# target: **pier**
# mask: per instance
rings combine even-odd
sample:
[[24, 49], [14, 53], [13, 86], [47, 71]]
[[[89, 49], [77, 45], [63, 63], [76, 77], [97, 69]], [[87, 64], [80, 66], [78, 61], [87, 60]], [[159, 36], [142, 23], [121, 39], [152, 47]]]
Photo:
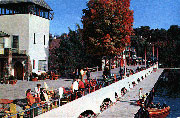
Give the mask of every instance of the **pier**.
[[135, 101], [139, 99], [138, 92], [139, 94], [139, 88], [143, 88], [143, 94], [148, 93], [149, 93], [154, 86], [164, 69], [159, 69], [155, 72], [154, 72], [149, 76], [148, 76], [142, 81], [132, 89], [118, 102], [113, 106], [101, 113], [98, 117], [99, 118], [114, 118], [118, 117], [125, 118], [134, 118], [134, 114], [136, 114], [140, 107], [141, 106], [138, 106], [134, 105]]

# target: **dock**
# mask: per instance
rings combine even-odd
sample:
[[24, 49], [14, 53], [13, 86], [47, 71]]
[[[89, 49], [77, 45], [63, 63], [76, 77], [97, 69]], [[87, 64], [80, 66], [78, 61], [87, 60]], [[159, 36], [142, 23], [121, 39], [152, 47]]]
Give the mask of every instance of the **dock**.
[[136, 114], [140, 108], [140, 106], [137, 106], [133, 104], [139, 99], [138, 93], [139, 95], [139, 88], [143, 88], [143, 89], [142, 93], [145, 94], [145, 93], [149, 93], [154, 86], [164, 69], [158, 69], [156, 72], [152, 71], [154, 72], [150, 75], [146, 77], [146, 78], [133, 88], [127, 93], [126, 93], [124, 97], [114, 105], [110, 107], [109, 108], [98, 115], [98, 118], [134, 118], [134, 114]]

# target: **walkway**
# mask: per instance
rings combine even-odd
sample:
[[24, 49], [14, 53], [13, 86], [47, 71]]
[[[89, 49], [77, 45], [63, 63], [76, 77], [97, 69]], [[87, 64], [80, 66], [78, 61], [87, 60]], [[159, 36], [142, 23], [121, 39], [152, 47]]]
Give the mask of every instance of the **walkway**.
[[[18, 99], [24, 99], [26, 97], [25, 92], [28, 89], [32, 89], [30, 90], [34, 91], [34, 88], [38, 85], [36, 84], [41, 84], [41, 87], [44, 87], [44, 82], [46, 82], [49, 88], [58, 89], [60, 87], [66, 87], [64, 88], [68, 87], [69, 89], [72, 83], [72, 79], [59, 79], [57, 80], [41, 80], [36, 82], [32, 81], [25, 81], [27, 80], [23, 81], [19, 80], [18, 81], [15, 85], [7, 84], [0, 84], [0, 99], [9, 99], [13, 100]], [[92, 72], [90, 77], [94, 79], [95, 77], [100, 78], [102, 78], [102, 71], [97, 71], [99, 72]], [[119, 72], [119, 68], [115, 68], [117, 69], [112, 69], [112, 73], [114, 74], [118, 74]], [[128, 66], [129, 69], [134, 69], [138, 67], [135, 66]], [[86, 78], [86, 75], [83, 77]]]
[[154, 86], [162, 72], [163, 72], [163, 69], [158, 69], [157, 71], [152, 73], [151, 75], [147, 76], [147, 78], [142, 81], [131, 90], [123, 97], [121, 101], [117, 102], [116, 105], [113, 106], [109, 108], [103, 112], [97, 117], [100, 118], [134, 118], [134, 114], [136, 114], [140, 107], [135, 105], [133, 105], [136, 100], [138, 100], [138, 98], [139, 88], [143, 88], [143, 94], [148, 93], [149, 93]]

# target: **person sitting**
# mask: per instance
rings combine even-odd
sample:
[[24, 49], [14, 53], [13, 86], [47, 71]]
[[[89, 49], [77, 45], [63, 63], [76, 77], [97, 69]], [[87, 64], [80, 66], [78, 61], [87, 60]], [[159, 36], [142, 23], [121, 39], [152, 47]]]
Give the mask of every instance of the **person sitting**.
[[40, 90], [41, 84], [37, 84], [37, 88], [36, 86], [34, 90], [35, 90], [35, 97], [40, 97]]
[[41, 101], [45, 101], [44, 92], [44, 88], [40, 88], [40, 97]]
[[156, 107], [152, 101], [149, 106], [151, 108], [155, 108]]
[[44, 88], [41, 88], [41, 92], [40, 95], [41, 101], [44, 101], [49, 102], [49, 99], [47, 94]]
[[28, 105], [31, 106], [35, 103], [35, 99], [31, 93], [31, 89], [28, 89], [26, 92], [26, 97]]
[[162, 108], [160, 104], [161, 103], [157, 103], [156, 106], [156, 108], [161, 109]]
[[162, 108], [166, 108], [168, 106], [164, 103], [163, 102]]

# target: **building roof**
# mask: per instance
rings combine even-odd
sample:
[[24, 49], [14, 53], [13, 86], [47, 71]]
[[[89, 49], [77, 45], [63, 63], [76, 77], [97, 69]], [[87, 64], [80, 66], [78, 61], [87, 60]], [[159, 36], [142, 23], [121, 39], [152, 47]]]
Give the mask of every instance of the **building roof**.
[[48, 4], [43, 0], [0, 0], [0, 4], [4, 4], [15, 3], [23, 3], [24, 2], [29, 3], [33, 3], [40, 6], [52, 11], [52, 10]]
[[8, 37], [11, 36], [1, 31], [0, 32], [0, 37]]

